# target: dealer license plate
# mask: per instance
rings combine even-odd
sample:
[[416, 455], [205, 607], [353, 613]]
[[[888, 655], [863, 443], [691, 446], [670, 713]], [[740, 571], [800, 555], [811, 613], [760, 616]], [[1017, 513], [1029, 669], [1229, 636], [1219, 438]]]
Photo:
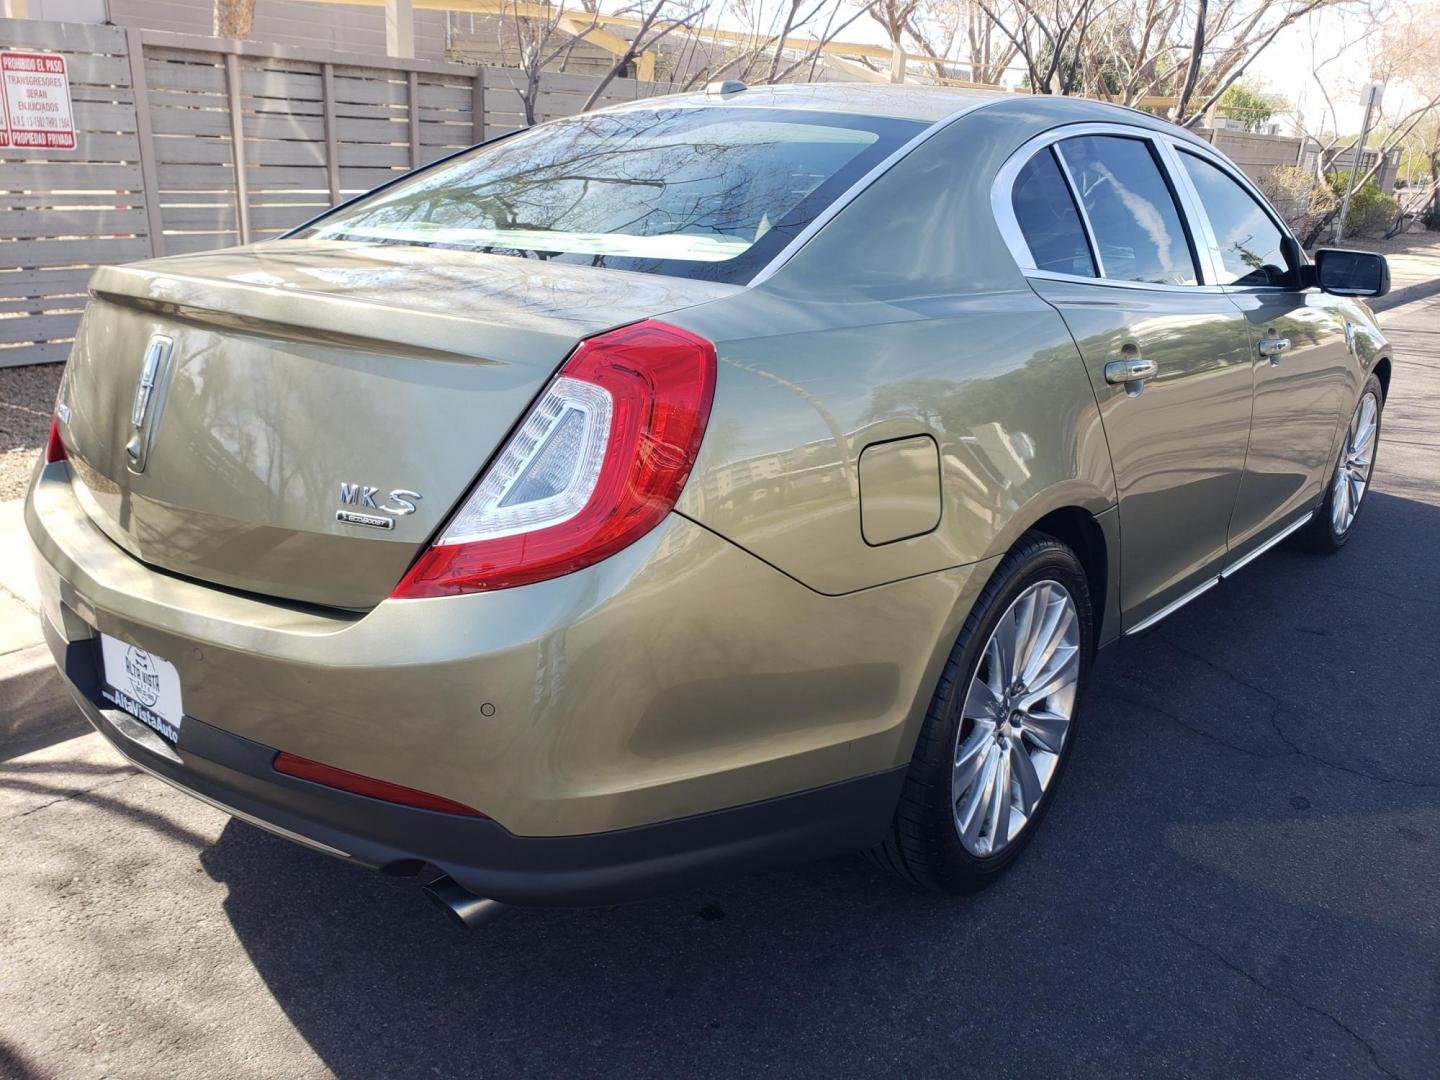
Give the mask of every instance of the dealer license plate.
[[183, 716], [181, 689], [177, 670], [171, 662], [154, 654], [101, 633], [103, 672], [102, 697], [150, 727], [172, 743], [177, 742]]

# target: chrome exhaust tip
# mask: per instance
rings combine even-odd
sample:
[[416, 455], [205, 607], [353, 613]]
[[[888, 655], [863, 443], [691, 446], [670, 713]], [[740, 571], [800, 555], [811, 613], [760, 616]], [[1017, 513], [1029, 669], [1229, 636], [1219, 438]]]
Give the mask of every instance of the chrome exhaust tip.
[[492, 919], [508, 909], [508, 905], [495, 900], [477, 896], [466, 889], [448, 875], [442, 875], [422, 886], [423, 892], [449, 915], [456, 923], [465, 928], [473, 928]]

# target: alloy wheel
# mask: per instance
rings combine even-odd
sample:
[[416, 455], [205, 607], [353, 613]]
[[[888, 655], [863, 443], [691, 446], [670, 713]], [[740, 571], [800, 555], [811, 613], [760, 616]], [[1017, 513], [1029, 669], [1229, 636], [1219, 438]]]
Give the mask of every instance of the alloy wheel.
[[1332, 482], [1331, 523], [1337, 537], [1345, 535], [1353, 523], [1368, 485], [1373, 466], [1375, 442], [1379, 417], [1379, 402], [1372, 390], [1363, 395], [1353, 415], [1346, 434], [1346, 441]]
[[1016, 840], [1032, 820], [1042, 798], [1056, 774], [1073, 716], [1081, 666], [1079, 617], [1070, 591], [1055, 580], [1044, 580], [1028, 587], [1006, 610], [991, 635], [965, 697], [953, 761], [951, 790], [955, 828], [966, 851], [981, 858], [996, 855]]

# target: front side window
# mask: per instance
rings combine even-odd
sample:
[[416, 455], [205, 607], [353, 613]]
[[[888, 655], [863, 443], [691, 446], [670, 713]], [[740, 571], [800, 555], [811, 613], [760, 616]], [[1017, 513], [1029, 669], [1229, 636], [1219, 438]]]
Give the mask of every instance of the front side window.
[[1286, 286], [1292, 281], [1282, 245], [1284, 233], [1248, 192], [1221, 169], [1196, 155], [1181, 151], [1179, 156], [1196, 189], [1219, 246], [1224, 272], [1219, 284]]
[[1079, 276], [1096, 277], [1096, 271], [1083, 226], [1067, 184], [1050, 149], [1046, 148], [1034, 155], [1019, 172], [1013, 187], [1013, 210], [1020, 229], [1037, 269]]
[[339, 209], [293, 235], [307, 238], [450, 247], [522, 257], [734, 282], [746, 282], [844, 190], [924, 127], [918, 122], [797, 110], [701, 107], [586, 114], [546, 124], [478, 148]]
[[1099, 254], [1102, 275], [1108, 279], [1170, 285], [1195, 285], [1198, 281], [1194, 260], [1175, 200], [1146, 141], [1121, 136], [1083, 136], [1065, 140], [1058, 145], [1091, 226]]

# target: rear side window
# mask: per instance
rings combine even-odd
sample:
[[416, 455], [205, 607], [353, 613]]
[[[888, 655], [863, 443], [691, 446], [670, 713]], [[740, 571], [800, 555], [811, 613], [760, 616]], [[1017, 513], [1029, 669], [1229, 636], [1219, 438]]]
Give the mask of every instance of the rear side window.
[[841, 193], [925, 126], [912, 121], [819, 112], [738, 107], [671, 108], [588, 114], [544, 124], [471, 151], [335, 211], [293, 235], [307, 238], [450, 247], [515, 256], [741, 283], [747, 281]]
[[1292, 282], [1282, 246], [1283, 233], [1251, 195], [1223, 170], [1195, 155], [1181, 151], [1180, 158], [1196, 189], [1219, 245], [1224, 272], [1219, 284], [1285, 286]]
[[1038, 270], [1090, 277], [1096, 276], [1095, 266], [1081, 220], [1068, 187], [1051, 150], [1046, 148], [1030, 159], [1017, 176], [1013, 190], [1013, 209], [1023, 237]]
[[1198, 281], [1195, 264], [1176, 202], [1153, 156], [1147, 141], [1117, 136], [1081, 136], [1057, 144], [1090, 223], [1097, 247], [1103, 276], [1108, 279], [1170, 285], [1195, 285]]

